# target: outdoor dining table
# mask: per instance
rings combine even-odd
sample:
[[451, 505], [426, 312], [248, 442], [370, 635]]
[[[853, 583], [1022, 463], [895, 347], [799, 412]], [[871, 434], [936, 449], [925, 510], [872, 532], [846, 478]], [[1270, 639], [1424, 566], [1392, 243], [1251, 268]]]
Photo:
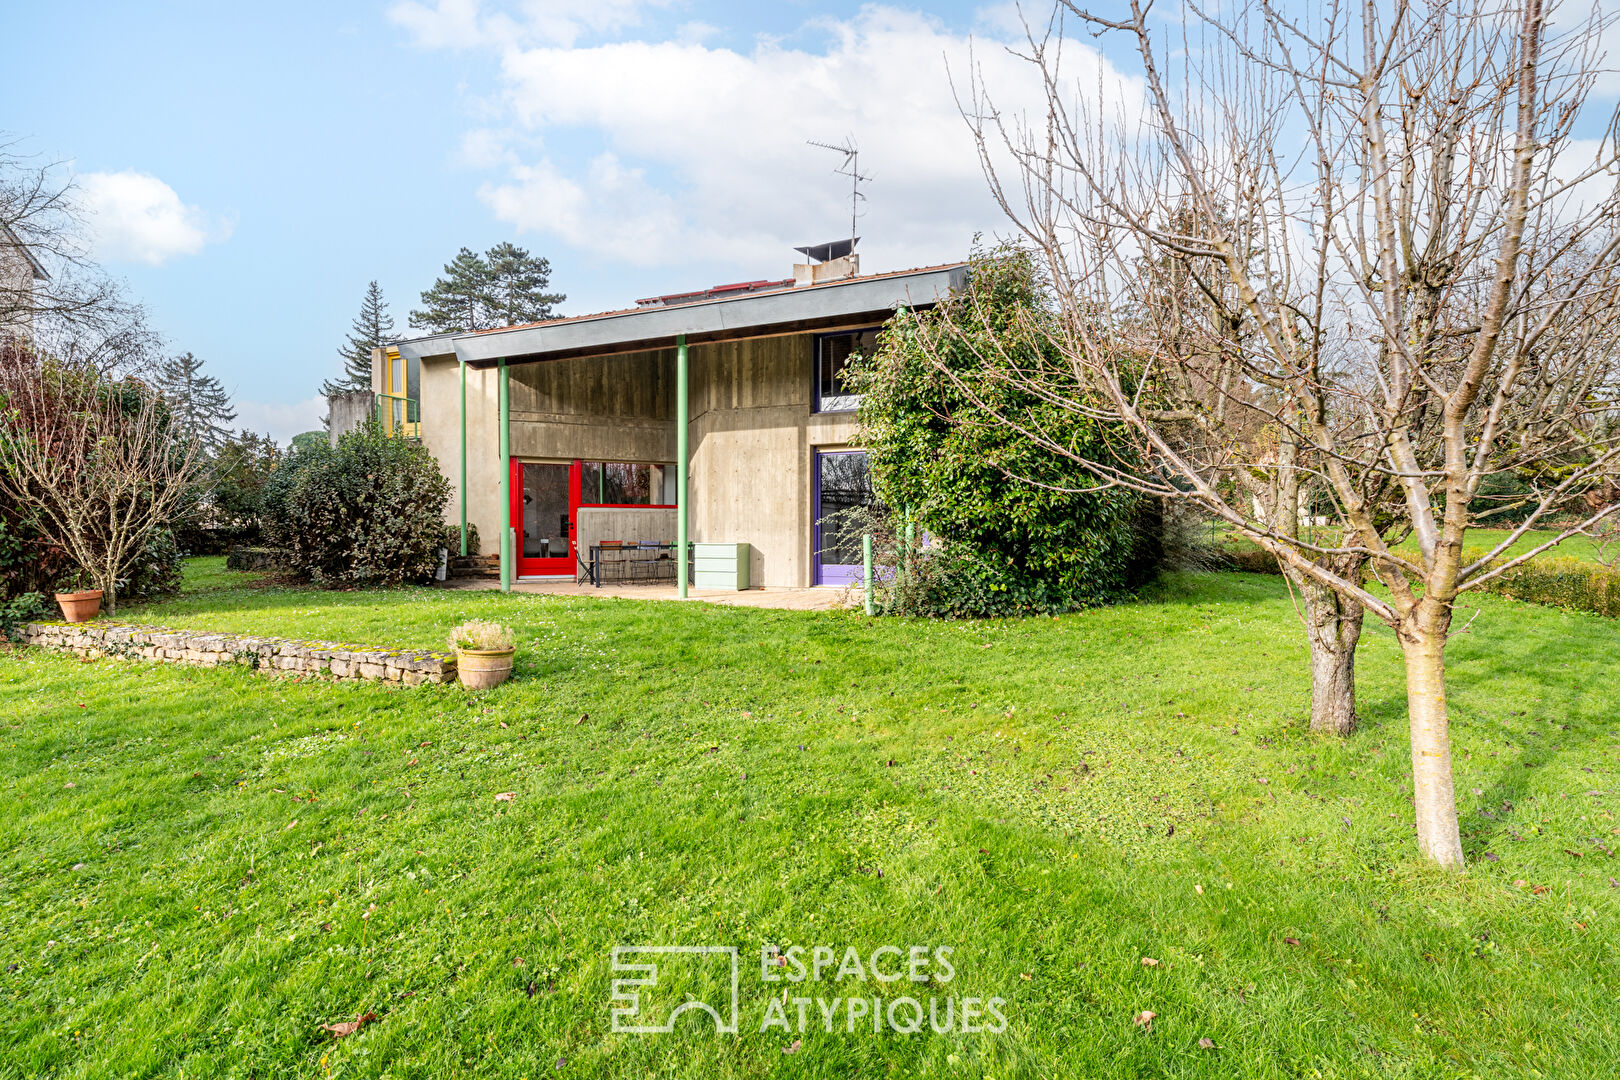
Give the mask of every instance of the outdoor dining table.
[[578, 584], [589, 583], [599, 588], [607, 581], [632, 581], [675, 580], [675, 543], [637, 541], [633, 542], [605, 542], [588, 546], [588, 557], [580, 562], [581, 574], [575, 579]]

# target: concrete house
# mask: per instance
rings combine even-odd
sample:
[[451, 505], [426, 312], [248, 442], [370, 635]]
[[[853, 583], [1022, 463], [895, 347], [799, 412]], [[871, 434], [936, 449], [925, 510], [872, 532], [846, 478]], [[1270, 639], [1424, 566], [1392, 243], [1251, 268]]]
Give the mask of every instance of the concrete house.
[[36, 282], [49, 281], [49, 275], [32, 250], [7, 226], [0, 222], [0, 336], [15, 335], [25, 338], [33, 337]]
[[[792, 279], [747, 282], [639, 301], [635, 308], [486, 331], [401, 340], [373, 353], [373, 389], [384, 426], [393, 433], [419, 439], [433, 454], [453, 486], [451, 518], [476, 527], [484, 552], [500, 552], [502, 581], [579, 577], [607, 547], [663, 544], [664, 568], [674, 577], [673, 552], [693, 549], [700, 585], [707, 566], [754, 588], [848, 584], [860, 567], [859, 539], [817, 523], [835, 510], [872, 502], [865, 456], [854, 442], [856, 400], [843, 389], [841, 374], [851, 354], [872, 348], [877, 329], [900, 306], [929, 307], [966, 283], [965, 263], [862, 277], [850, 241], [808, 248]], [[728, 566], [713, 557], [734, 552], [740, 566]]]

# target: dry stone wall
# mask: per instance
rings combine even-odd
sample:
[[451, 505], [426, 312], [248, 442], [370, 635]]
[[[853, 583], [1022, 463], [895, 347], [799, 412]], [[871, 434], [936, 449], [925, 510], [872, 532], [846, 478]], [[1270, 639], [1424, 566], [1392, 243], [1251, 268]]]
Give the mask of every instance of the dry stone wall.
[[40, 622], [24, 625], [20, 639], [26, 644], [71, 653], [79, 657], [141, 659], [208, 667], [234, 664], [269, 673], [325, 677], [338, 680], [394, 682], [409, 686], [452, 683], [458, 678], [454, 654], [430, 651], [391, 650], [328, 642], [175, 630], [149, 626], [110, 623], [72, 624], [64, 622]]

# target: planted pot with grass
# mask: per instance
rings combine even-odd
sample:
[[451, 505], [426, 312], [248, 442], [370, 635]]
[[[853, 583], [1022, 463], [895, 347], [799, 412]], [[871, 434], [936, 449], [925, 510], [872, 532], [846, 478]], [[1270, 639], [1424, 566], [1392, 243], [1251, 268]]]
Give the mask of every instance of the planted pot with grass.
[[515, 649], [512, 629], [495, 622], [483, 620], [471, 620], [454, 627], [449, 636], [449, 643], [457, 655], [458, 678], [462, 684], [472, 689], [487, 689], [502, 684], [511, 674]]

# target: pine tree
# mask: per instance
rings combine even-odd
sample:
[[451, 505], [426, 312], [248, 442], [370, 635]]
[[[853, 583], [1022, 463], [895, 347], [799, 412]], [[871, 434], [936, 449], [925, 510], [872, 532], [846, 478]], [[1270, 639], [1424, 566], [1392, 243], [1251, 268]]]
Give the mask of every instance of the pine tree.
[[434, 333], [454, 333], [486, 329], [493, 325], [488, 316], [487, 293], [489, 278], [489, 265], [470, 249], [463, 247], [452, 261], [444, 266], [444, 276], [437, 279], [431, 288], [420, 295], [424, 310], [413, 310], [410, 314], [411, 326]]
[[549, 261], [542, 257], [537, 257], [509, 242], [503, 242], [489, 249], [484, 256], [489, 272], [487, 290], [488, 302], [499, 325], [511, 326], [554, 318], [553, 306], [565, 300], [565, 295], [543, 292], [549, 281], [550, 270]]
[[507, 241], [490, 248], [482, 257], [464, 246], [430, 289], [422, 293], [423, 310], [411, 311], [410, 321], [414, 327], [436, 333], [455, 333], [544, 320], [554, 317], [553, 306], [565, 300], [565, 295], [544, 292], [549, 283], [550, 263]]
[[373, 279], [369, 284], [363, 297], [360, 311], [353, 321], [344, 346], [338, 351], [345, 367], [341, 379], [324, 381], [320, 393], [327, 395], [371, 389], [372, 350], [381, 346], [392, 337], [395, 327], [377, 281]]
[[229, 425], [237, 416], [230, 406], [230, 397], [217, 378], [202, 374], [203, 361], [188, 352], [160, 362], [153, 380], [172, 411], [179, 429], [198, 441], [206, 450], [213, 451], [231, 435]]

